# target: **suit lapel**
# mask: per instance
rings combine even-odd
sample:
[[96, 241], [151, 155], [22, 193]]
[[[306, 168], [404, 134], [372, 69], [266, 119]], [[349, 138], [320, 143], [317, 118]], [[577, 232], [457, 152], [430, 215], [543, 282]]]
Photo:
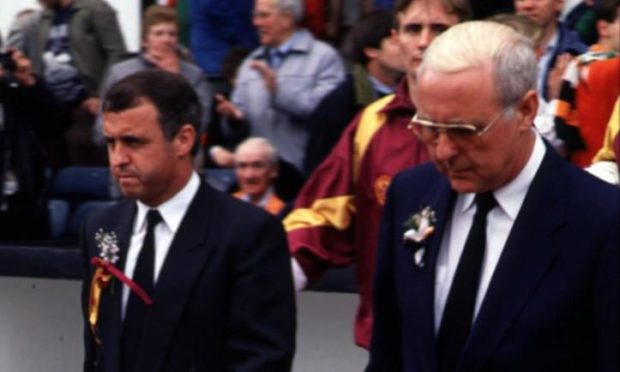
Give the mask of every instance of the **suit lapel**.
[[210, 193], [216, 193], [205, 185], [201, 183], [200, 187], [188, 209], [186, 214], [173, 240], [156, 284], [154, 296], [154, 304], [146, 318], [142, 345], [137, 360], [138, 370], [151, 371], [161, 370], [173, 336], [185, 308], [193, 287], [193, 283], [202, 270], [214, 243], [212, 228], [214, 217], [213, 213], [216, 208], [212, 203], [215, 199]]
[[436, 212], [436, 229], [428, 239], [425, 268], [421, 269], [417, 268], [411, 260], [412, 276], [408, 281], [412, 287], [413, 295], [408, 297], [419, 303], [412, 306], [416, 309], [416, 314], [413, 318], [413, 337], [415, 354], [422, 371], [436, 371], [436, 359], [434, 319], [434, 307], [435, 269], [438, 253], [447, 222], [450, 217], [455, 198], [448, 182], [444, 177], [439, 177], [435, 187], [430, 188], [434, 191], [421, 200], [421, 208], [428, 206]]
[[520, 211], [516, 219], [494, 273], [468, 342], [465, 346], [463, 357], [467, 365], [474, 365], [481, 369], [483, 365], [538, 286], [551, 264], [557, 252], [551, 241], [551, 233], [564, 223], [565, 213], [564, 206], [565, 196], [560, 194], [563, 189], [561, 184], [562, 178], [563, 160], [556, 156], [548, 147], [545, 157], [528, 191]]
[[[119, 371], [121, 365], [120, 354], [120, 350], [122, 331], [121, 307], [122, 299], [123, 285], [119, 280], [113, 279], [113, 286], [107, 295], [103, 295], [101, 299], [100, 310], [100, 337], [102, 341], [102, 349], [103, 359], [106, 365], [106, 370], [115, 371]], [[136, 210], [135, 202], [127, 200], [122, 202], [123, 204], [119, 206], [120, 210], [113, 215], [114, 220], [110, 219], [110, 223], [101, 227], [105, 231], [115, 232], [118, 237], [118, 242], [120, 250], [119, 261], [117, 267], [122, 271], [124, 267], [132, 233], [134, 217]]]

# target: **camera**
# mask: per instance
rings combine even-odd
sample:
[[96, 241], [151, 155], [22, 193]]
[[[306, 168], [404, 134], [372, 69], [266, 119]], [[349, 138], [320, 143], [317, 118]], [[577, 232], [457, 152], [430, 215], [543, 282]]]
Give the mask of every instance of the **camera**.
[[0, 67], [5, 70], [8, 71], [12, 71], [16, 70], [17, 66], [15, 62], [12, 57], [12, 52], [9, 51], [7, 52], [0, 53]]

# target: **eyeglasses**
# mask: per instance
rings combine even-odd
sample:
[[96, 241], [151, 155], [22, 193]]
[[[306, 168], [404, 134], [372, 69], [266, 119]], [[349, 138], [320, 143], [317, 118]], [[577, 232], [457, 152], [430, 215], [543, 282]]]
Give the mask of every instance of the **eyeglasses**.
[[417, 112], [410, 121], [408, 128], [412, 130], [421, 141], [426, 144], [435, 143], [438, 138], [440, 133], [445, 133], [456, 146], [470, 146], [474, 144], [476, 140], [490, 130], [491, 128], [512, 106], [508, 106], [499, 113], [489, 122], [484, 126], [480, 127], [470, 123], [439, 123], [419, 118]]

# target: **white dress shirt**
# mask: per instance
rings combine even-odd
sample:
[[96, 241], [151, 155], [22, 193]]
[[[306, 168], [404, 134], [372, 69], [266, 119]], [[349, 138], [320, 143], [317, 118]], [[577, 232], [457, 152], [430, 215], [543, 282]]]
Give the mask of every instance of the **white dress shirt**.
[[[137, 210], [134, 222], [131, 239], [125, 262], [124, 273], [127, 277], [132, 278], [140, 251], [146, 234], [146, 215], [149, 209], [157, 209], [162, 217], [162, 221], [155, 228], [154, 233], [155, 253], [154, 284], [156, 282], [168, 252], [171, 244], [193, 198], [198, 190], [200, 183], [198, 175], [193, 172], [187, 184], [176, 194], [171, 198], [157, 207], [151, 208], [137, 200]], [[122, 303], [122, 315], [124, 319], [130, 292], [129, 286], [123, 286]]]
[[[486, 242], [486, 247], [481, 270], [480, 280], [474, 312], [474, 320], [477, 315], [510, 232], [530, 186], [542, 162], [546, 149], [540, 136], [537, 132], [533, 150], [528, 161], [517, 177], [507, 184], [497, 189], [493, 193], [498, 205], [490, 211], [487, 217]], [[457, 195], [451, 218], [447, 223], [441, 244], [436, 266], [435, 293], [435, 331], [439, 330], [444, 310], [455, 273], [470, 229], [472, 225], [476, 208], [474, 203], [475, 193], [467, 193]]]

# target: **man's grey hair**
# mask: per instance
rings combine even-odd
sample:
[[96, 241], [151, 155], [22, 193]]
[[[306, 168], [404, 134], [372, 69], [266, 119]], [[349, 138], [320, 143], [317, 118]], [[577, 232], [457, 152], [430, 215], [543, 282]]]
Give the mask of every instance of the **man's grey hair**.
[[300, 24], [302, 20], [303, 16], [303, 2], [300, 0], [272, 0], [275, 7], [281, 12], [290, 12], [293, 16], [296, 24]]
[[418, 76], [424, 75], [425, 70], [443, 73], [452, 73], [475, 67], [480, 67], [490, 62], [493, 64], [495, 84], [503, 106], [507, 107], [519, 100], [527, 91], [535, 89], [537, 69], [537, 62], [531, 41], [511, 28], [507, 26], [487, 21], [472, 21], [453, 26], [437, 37], [426, 51], [418, 71]]
[[278, 164], [278, 156], [277, 151], [270, 141], [262, 137], [250, 137], [245, 140], [238, 145], [235, 150], [235, 157], [239, 153], [245, 149], [257, 147], [263, 149], [265, 156], [272, 166]]

